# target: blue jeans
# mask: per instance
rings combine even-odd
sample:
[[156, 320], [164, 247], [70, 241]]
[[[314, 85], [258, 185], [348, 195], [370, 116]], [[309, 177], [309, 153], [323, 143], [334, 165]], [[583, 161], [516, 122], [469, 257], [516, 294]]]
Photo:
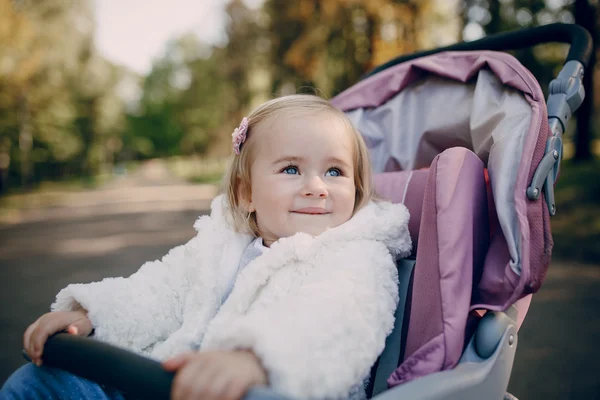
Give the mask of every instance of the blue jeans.
[[59, 369], [45, 366], [39, 367], [31, 363], [21, 367], [12, 374], [5, 383], [0, 391], [0, 400], [43, 399], [83, 399], [106, 400], [124, 400], [122, 393], [114, 389], [101, 386], [101, 385]]

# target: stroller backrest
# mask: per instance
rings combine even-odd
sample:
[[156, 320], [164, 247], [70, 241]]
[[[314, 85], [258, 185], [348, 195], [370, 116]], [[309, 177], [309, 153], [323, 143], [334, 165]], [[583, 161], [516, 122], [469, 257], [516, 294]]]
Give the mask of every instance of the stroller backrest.
[[375, 175], [376, 192], [380, 197], [395, 202], [403, 202], [409, 210], [412, 222], [417, 225], [417, 230], [411, 229], [411, 235], [416, 245], [416, 263], [408, 292], [403, 321], [395, 321], [403, 326], [404, 334], [391, 340], [400, 340], [402, 358], [397, 358], [401, 365], [394, 366], [388, 384], [395, 385], [418, 376], [453, 367], [460, 358], [467, 333], [467, 319], [471, 303], [472, 289], [480, 277], [489, 243], [488, 202], [483, 164], [477, 156], [465, 148], [451, 148], [435, 158], [429, 170], [384, 173]]

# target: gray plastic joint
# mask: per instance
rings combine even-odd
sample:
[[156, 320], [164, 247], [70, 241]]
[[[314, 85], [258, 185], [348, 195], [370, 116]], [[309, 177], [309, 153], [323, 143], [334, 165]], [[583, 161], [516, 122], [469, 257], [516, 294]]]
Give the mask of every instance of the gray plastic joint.
[[527, 198], [533, 201], [539, 199], [543, 190], [550, 215], [555, 215], [556, 209], [554, 194], [554, 184], [558, 175], [563, 153], [563, 147], [562, 136], [565, 132], [569, 120], [572, 115], [581, 105], [585, 96], [583, 84], [584, 67], [579, 61], [571, 60], [564, 65], [557, 77], [550, 83], [549, 90], [550, 94], [547, 103], [548, 121], [551, 134], [548, 138], [544, 156], [537, 167], [529, 187], [526, 191]]
[[564, 65], [557, 77], [551, 81], [549, 88], [549, 97], [547, 103], [548, 116], [549, 120], [556, 119], [560, 122], [563, 134], [566, 129], [568, 121], [572, 115], [581, 105], [585, 96], [583, 81], [584, 67], [579, 61], [571, 60]]
[[526, 191], [527, 198], [533, 201], [539, 198], [543, 189], [545, 195], [545, 199], [551, 216], [555, 215], [556, 209], [554, 191], [554, 185], [558, 175], [559, 171], [560, 162], [562, 158], [563, 145], [561, 135], [556, 135], [548, 138], [546, 146], [546, 152], [535, 172], [530, 185]]
[[498, 312], [488, 311], [482, 318], [478, 325], [474, 338], [475, 349], [477, 353], [481, 358], [486, 359], [490, 357], [495, 351], [509, 325], [515, 325], [514, 320], [506, 314], [502, 312]]
[[548, 123], [549, 121], [549, 128], [552, 136], [558, 136], [562, 137], [562, 136], [564, 132], [565, 128], [562, 123], [558, 118], [549, 118]]

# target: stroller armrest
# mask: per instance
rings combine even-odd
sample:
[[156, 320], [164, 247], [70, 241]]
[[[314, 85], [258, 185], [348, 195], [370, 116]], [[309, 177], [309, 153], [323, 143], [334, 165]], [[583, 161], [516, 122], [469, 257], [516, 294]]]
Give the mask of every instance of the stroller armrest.
[[[378, 400], [399, 400], [404, 399], [427, 400], [503, 399], [506, 392], [516, 350], [517, 333], [515, 324], [509, 324], [504, 330], [499, 343], [494, 352], [487, 358], [481, 358], [476, 349], [475, 336], [470, 342], [460, 362], [454, 369], [436, 373], [411, 381], [388, 390], [372, 398]], [[505, 323], [506, 319], [501, 319], [500, 323]]]
[[[63, 333], [59, 333], [48, 339], [44, 348], [43, 360], [45, 365], [59, 368], [101, 384], [109, 386], [121, 391], [130, 396], [138, 398], [169, 399], [174, 373], [164, 370], [159, 362], [118, 347], [92, 339]], [[254, 387], [246, 395], [243, 400], [285, 400], [285, 398], [265, 388]]]

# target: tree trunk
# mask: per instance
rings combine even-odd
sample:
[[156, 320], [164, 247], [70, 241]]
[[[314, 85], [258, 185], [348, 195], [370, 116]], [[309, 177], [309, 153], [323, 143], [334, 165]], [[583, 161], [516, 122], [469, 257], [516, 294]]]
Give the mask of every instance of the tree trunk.
[[10, 165], [10, 147], [7, 146], [7, 148], [0, 148], [0, 195], [7, 191], [8, 187], [8, 172]]
[[585, 99], [577, 113], [577, 126], [575, 138], [575, 151], [574, 160], [578, 162], [592, 159], [591, 147], [592, 133], [592, 120], [594, 107], [593, 94], [594, 87], [593, 78], [596, 61], [596, 53], [597, 33], [596, 22], [597, 16], [596, 7], [591, 5], [588, 0], [576, 0], [574, 4], [574, 12], [575, 22], [588, 30], [592, 37], [594, 45], [589, 63], [584, 75], [583, 83], [585, 92]]
[[31, 168], [30, 157], [33, 141], [31, 125], [31, 117], [27, 97], [22, 93], [19, 99], [19, 139], [20, 165], [21, 185], [23, 189], [27, 188], [30, 182]]

